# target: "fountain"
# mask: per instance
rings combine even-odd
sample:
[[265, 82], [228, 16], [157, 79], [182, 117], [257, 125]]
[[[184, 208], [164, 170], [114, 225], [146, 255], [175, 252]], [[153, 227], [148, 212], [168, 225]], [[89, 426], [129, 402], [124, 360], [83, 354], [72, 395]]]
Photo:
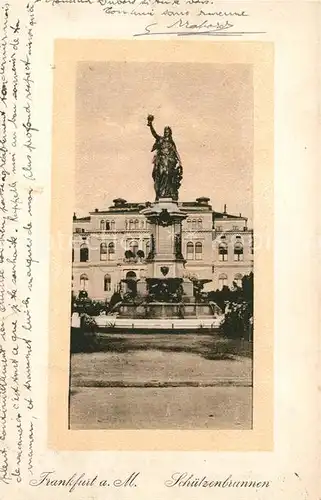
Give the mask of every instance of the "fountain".
[[182, 178], [182, 164], [169, 127], [165, 127], [163, 136], [158, 135], [153, 126], [153, 116], [149, 115], [148, 124], [155, 141], [152, 151], [155, 151], [152, 174], [156, 196], [155, 202], [144, 208], [141, 212], [147, 219], [151, 228], [151, 240], [150, 251], [147, 257], [147, 276], [132, 283], [128, 283], [128, 279], [122, 281], [127, 283], [129, 290], [122, 301], [114, 308], [117, 313], [117, 320], [126, 319], [136, 320], [141, 319], [149, 320], [149, 325], [156, 324], [151, 320], [160, 319], [164, 320], [207, 318], [211, 320], [219, 313], [219, 308], [214, 304], [202, 300], [201, 291], [205, 283], [212, 280], [192, 280], [185, 275], [185, 260], [182, 254], [182, 221], [188, 216], [180, 210], [178, 203], [178, 192]]

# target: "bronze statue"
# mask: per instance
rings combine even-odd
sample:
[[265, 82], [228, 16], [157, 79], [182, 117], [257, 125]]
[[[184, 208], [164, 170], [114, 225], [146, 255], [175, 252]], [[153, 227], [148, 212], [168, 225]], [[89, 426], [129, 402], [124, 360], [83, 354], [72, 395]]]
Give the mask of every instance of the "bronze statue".
[[175, 144], [172, 138], [172, 132], [170, 127], [165, 127], [163, 136], [158, 135], [153, 126], [154, 116], [148, 115], [147, 124], [149, 127], [153, 136], [156, 140], [152, 149], [155, 153], [153, 161], [153, 170], [152, 175], [154, 182], [154, 187], [156, 195], [156, 201], [160, 198], [171, 198], [174, 200], [178, 200], [178, 191], [181, 184], [183, 170], [180, 158]]
[[175, 254], [176, 258], [180, 259], [184, 259], [183, 255], [182, 254], [182, 245], [181, 234], [179, 233], [177, 234], [175, 234]]

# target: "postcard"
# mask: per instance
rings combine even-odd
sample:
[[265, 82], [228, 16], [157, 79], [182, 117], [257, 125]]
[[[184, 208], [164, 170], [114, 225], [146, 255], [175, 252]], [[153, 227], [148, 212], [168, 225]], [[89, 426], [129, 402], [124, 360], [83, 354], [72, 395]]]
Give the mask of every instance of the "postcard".
[[241, 3], [186, 0], [79, 0], [10, 2], [2, 6], [1, 81], [1, 292], [0, 393], [1, 409], [0, 490], [11, 498], [70, 497], [81, 500], [126, 497], [200, 498], [214, 487], [215, 495], [248, 498], [316, 498], [318, 455], [318, 279], [317, 155], [318, 103], [316, 3], [299, 2], [291, 13], [281, 3], [249, 2]]

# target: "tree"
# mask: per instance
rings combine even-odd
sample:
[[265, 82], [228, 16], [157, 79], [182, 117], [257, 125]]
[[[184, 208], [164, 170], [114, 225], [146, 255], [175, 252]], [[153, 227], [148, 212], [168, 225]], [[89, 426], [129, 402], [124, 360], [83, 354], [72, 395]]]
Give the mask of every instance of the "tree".
[[254, 284], [254, 279], [253, 272], [252, 272], [248, 275], [243, 276], [242, 281], [242, 288], [244, 299], [250, 302], [253, 302]]

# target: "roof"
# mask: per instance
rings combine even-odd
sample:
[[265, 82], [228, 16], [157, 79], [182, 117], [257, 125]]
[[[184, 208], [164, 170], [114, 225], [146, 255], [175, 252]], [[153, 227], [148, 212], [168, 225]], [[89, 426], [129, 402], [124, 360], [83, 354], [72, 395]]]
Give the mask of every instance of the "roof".
[[[95, 209], [95, 211], [90, 212], [90, 216], [77, 218], [74, 214], [73, 222], [88, 222], [91, 220], [91, 216], [96, 215], [107, 215], [111, 216], [114, 214], [124, 214], [128, 213], [137, 214], [143, 209], [151, 204], [150, 202], [128, 202], [123, 199], [119, 198], [114, 200], [114, 205], [110, 206], [107, 210], [101, 210]], [[226, 219], [246, 220], [248, 219], [240, 214], [238, 215], [222, 212], [214, 211], [209, 203], [209, 198], [204, 197], [200, 197], [196, 199], [198, 200], [178, 202], [179, 207], [184, 211], [188, 211], [189, 208], [192, 211], [203, 211], [212, 212], [212, 216], [213, 220]]]
[[79, 222], [90, 222], [91, 218], [90, 216], [82, 217], [78, 217], [74, 216], [73, 220]]
[[247, 218], [241, 215], [235, 215], [224, 212], [219, 212], [213, 211], [213, 220], [220, 219], [240, 219], [247, 220]]

